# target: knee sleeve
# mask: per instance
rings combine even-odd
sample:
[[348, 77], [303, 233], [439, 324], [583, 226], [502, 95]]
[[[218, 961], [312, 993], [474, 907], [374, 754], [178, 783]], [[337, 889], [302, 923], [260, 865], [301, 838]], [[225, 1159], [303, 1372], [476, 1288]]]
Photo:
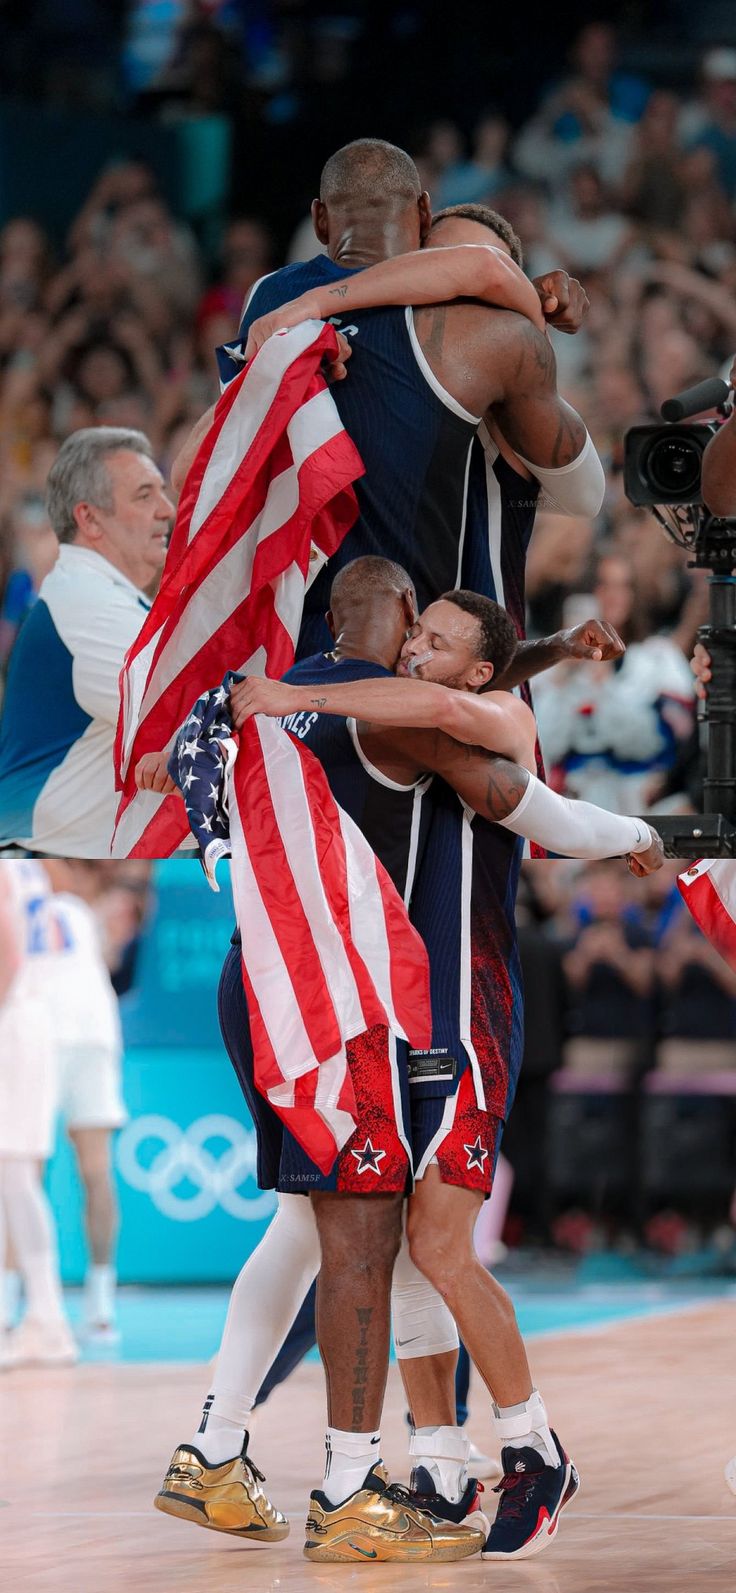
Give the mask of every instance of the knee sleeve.
[[391, 1297], [394, 1343], [397, 1359], [411, 1359], [457, 1350], [459, 1343], [457, 1328], [452, 1314], [436, 1289], [420, 1272], [410, 1257], [405, 1234], [395, 1265]]

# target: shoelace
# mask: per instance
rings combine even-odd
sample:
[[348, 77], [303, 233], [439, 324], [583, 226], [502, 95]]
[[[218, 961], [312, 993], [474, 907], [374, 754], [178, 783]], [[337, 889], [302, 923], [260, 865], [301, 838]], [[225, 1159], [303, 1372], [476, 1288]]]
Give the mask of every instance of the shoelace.
[[248, 1469], [259, 1482], [265, 1482], [265, 1474], [261, 1473], [250, 1458], [246, 1455], [241, 1457], [243, 1466]]
[[533, 1472], [522, 1475], [512, 1474], [505, 1474], [492, 1491], [501, 1495], [497, 1519], [503, 1514], [507, 1517], [521, 1516], [523, 1509], [532, 1493], [537, 1474]]
[[403, 1506], [412, 1506], [416, 1507], [416, 1502], [417, 1496], [413, 1494], [408, 1487], [399, 1483], [394, 1483], [386, 1486], [384, 1490], [384, 1496], [394, 1502]]

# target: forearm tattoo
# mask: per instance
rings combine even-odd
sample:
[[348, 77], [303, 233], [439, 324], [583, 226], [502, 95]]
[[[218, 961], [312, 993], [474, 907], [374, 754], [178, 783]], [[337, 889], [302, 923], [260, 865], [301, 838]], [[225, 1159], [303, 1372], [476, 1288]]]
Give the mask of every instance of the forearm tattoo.
[[348, 291], [347, 285], [339, 285], [328, 291], [330, 296], [336, 296], [341, 298], [345, 297]]

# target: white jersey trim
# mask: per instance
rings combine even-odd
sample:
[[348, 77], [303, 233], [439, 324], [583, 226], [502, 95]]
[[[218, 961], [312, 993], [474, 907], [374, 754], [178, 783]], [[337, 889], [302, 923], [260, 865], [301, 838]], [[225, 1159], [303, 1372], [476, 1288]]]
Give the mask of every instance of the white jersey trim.
[[420, 346], [415, 327], [412, 306], [407, 306], [405, 311], [406, 323], [412, 347], [418, 366], [428, 385], [444, 405], [459, 417], [477, 426], [482, 418], [466, 410], [442, 385], [432, 370]]
[[346, 720], [347, 728], [359, 760], [366, 771], [377, 783], [389, 789], [404, 793], [411, 791], [418, 791], [422, 794], [428, 789], [432, 779], [431, 775], [422, 775], [416, 780], [405, 784], [395, 781], [385, 774], [370, 762], [361, 745], [358, 734], [356, 720], [353, 716]]
[[418, 1181], [425, 1175], [430, 1164], [434, 1162], [438, 1150], [453, 1128], [455, 1119], [459, 1094], [459, 1082], [453, 1094], [446, 1097], [441, 1122], [431, 1141], [426, 1148], [418, 1166], [414, 1172], [414, 1182]]
[[461, 894], [461, 912], [460, 1003], [460, 1035], [469, 1059], [473, 1078], [478, 1109], [482, 1111], [487, 1110], [482, 1074], [471, 1036], [471, 999], [472, 953], [471, 910], [472, 896], [474, 839], [471, 820], [477, 815], [464, 805], [462, 828]]

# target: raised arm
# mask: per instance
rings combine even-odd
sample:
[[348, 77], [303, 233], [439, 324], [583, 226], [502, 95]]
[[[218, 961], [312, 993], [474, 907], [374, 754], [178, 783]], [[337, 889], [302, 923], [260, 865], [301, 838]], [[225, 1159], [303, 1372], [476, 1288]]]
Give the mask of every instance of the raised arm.
[[545, 321], [537, 290], [513, 260], [504, 251], [489, 245], [470, 244], [416, 251], [383, 261], [331, 284], [320, 285], [253, 322], [248, 337], [245, 356], [250, 359], [271, 333], [310, 318], [325, 319], [334, 314], [347, 314], [360, 309], [390, 305], [421, 305], [469, 298], [520, 312], [544, 333]]
[[231, 698], [235, 727], [240, 730], [242, 723], [255, 712], [282, 718], [300, 711], [333, 714], [370, 722], [372, 727], [407, 727], [439, 729], [457, 741], [492, 750], [533, 770], [536, 732], [534, 717], [527, 705], [507, 692], [489, 692], [479, 695], [424, 681], [384, 677], [322, 687], [302, 686], [250, 677], [232, 687]]

